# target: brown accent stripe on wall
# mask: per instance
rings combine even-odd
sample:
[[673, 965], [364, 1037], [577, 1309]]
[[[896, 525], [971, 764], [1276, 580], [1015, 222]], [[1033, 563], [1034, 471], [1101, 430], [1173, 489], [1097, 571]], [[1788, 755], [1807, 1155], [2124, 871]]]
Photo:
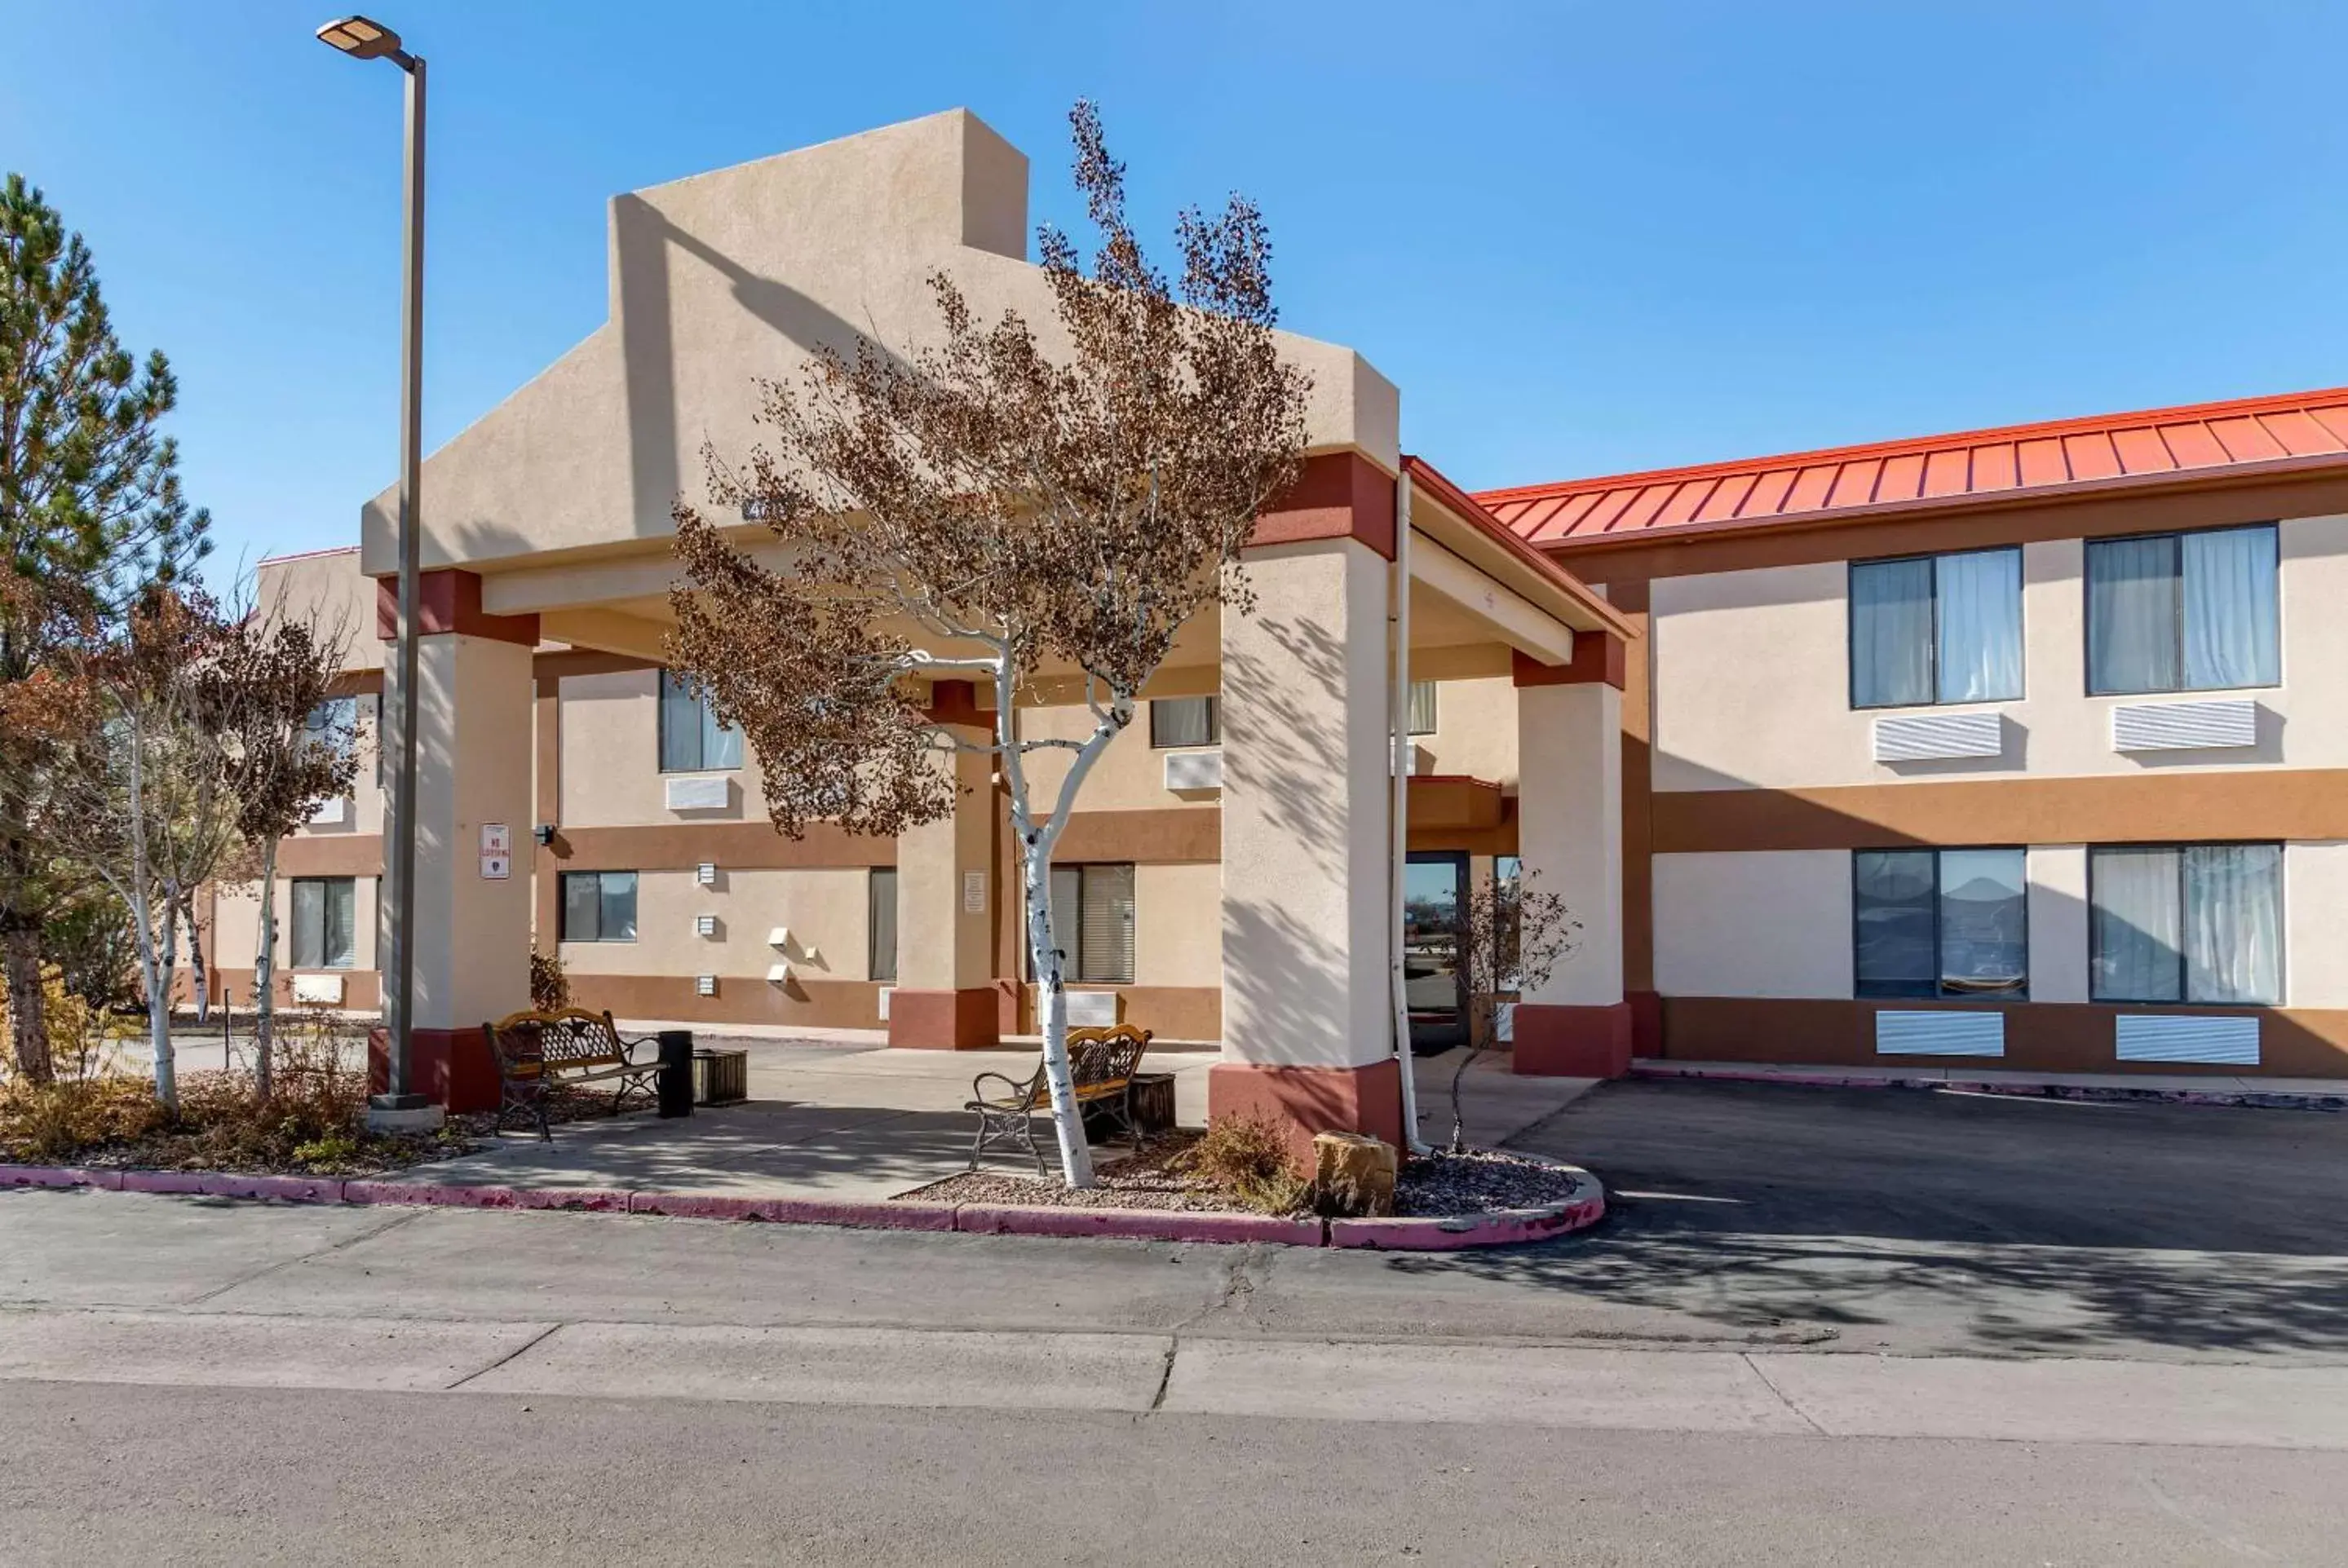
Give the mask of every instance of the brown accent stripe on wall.
[[2054, 1072], [2181, 1074], [2348, 1078], [2348, 1009], [2195, 1009], [2197, 1012], [2260, 1018], [2260, 1066], [2254, 1070], [2229, 1065], [2122, 1062], [2116, 1057], [2115, 1019], [2123, 1014], [2178, 1010], [2091, 1004], [2027, 1003], [1973, 1010], [1999, 1010], [2006, 1015], [2004, 1055], [1998, 1058], [1919, 1058], [1878, 1055], [1873, 1047], [1873, 1017], [1879, 1010], [1935, 1007], [1933, 1003], [1837, 999], [1668, 997], [1663, 999], [1664, 1057], [1671, 1060], [1880, 1067], [1894, 1066]]
[[1911, 845], [2111, 843], [2199, 839], [2348, 839], [2348, 769], [2291, 769], [1857, 785], [1812, 789], [1663, 792], [1651, 796], [1655, 853], [1859, 848]]
[[1054, 860], [1067, 863], [1089, 861], [1128, 861], [1146, 864], [1214, 862], [1220, 859], [1220, 808], [1199, 806], [1073, 812], [1054, 851]]
[[805, 1027], [883, 1029], [887, 1026], [879, 1017], [878, 983], [843, 980], [792, 980], [787, 987], [773, 984], [759, 977], [719, 977], [716, 997], [699, 996], [695, 976], [619, 976], [573, 973], [569, 978], [573, 1004], [613, 1013], [617, 1018], [716, 1025], [748, 1023]]
[[860, 837], [826, 824], [810, 825], [803, 839], [790, 840], [764, 820], [737, 823], [706, 823], [559, 829], [552, 846], [538, 850], [538, 868], [663, 870], [692, 868], [705, 861], [731, 869], [784, 869], [894, 866], [898, 857], [894, 841]]
[[365, 834], [331, 835], [300, 834], [281, 840], [276, 868], [281, 878], [294, 876], [373, 876], [382, 875], [384, 861], [383, 841], [379, 835]]

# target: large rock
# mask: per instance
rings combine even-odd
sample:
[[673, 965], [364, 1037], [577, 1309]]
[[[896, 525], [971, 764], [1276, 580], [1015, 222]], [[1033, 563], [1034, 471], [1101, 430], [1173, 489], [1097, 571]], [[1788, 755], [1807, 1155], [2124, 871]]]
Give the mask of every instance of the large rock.
[[1381, 1217], [1394, 1214], [1398, 1158], [1395, 1147], [1370, 1135], [1325, 1131], [1313, 1136], [1315, 1172], [1313, 1188], [1315, 1205], [1323, 1214], [1343, 1217]]

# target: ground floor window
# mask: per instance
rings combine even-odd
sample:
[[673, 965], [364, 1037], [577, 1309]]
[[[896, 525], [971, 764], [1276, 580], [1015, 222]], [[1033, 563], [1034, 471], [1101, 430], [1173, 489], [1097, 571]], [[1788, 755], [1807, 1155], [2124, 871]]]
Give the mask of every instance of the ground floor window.
[[870, 872], [868, 924], [870, 960], [869, 974], [872, 980], [892, 982], [897, 979], [898, 874], [895, 867], [876, 867]]
[[1149, 702], [1150, 745], [1157, 749], [1215, 745], [1220, 742], [1219, 700], [1213, 695], [1153, 700]]
[[1856, 995], [1863, 998], [1994, 998], [2017, 1000], [2027, 994], [2026, 877], [2024, 850], [2004, 847], [1864, 851], [1853, 854]]
[[2153, 846], [2098, 846], [2090, 851], [2092, 997], [2099, 1001], [2276, 1005], [2281, 1000], [2282, 851], [2275, 843]]
[[293, 967], [297, 969], [345, 968], [355, 966], [355, 878], [346, 877], [294, 878], [291, 887], [291, 940]]
[[1051, 898], [1055, 937], [1066, 958], [1066, 979], [1074, 982], [1128, 984], [1134, 978], [1135, 875], [1132, 864], [1092, 864], [1051, 866]]
[[633, 941], [636, 939], [638, 874], [632, 871], [591, 871], [562, 873], [560, 940], [570, 941]]
[[1434, 682], [1412, 682], [1407, 690], [1406, 733], [1413, 736], [1435, 734], [1438, 727], [1438, 683]]

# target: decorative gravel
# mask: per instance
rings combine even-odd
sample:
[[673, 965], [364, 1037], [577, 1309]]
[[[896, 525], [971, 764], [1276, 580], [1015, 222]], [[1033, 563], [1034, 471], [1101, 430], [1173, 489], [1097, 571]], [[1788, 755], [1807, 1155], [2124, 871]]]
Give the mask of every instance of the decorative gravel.
[[[1250, 1212], [1228, 1194], [1167, 1167], [1197, 1139], [1197, 1133], [1180, 1132], [1158, 1138], [1139, 1156], [1128, 1156], [1097, 1166], [1097, 1188], [1068, 1190], [1055, 1174], [1045, 1179], [994, 1169], [958, 1175], [898, 1195], [905, 1201], [1210, 1212]], [[1498, 1151], [1472, 1151], [1460, 1154], [1440, 1153], [1407, 1161], [1397, 1187], [1397, 1213], [1410, 1217], [1495, 1213], [1565, 1202], [1576, 1194], [1573, 1173], [1527, 1157]]]

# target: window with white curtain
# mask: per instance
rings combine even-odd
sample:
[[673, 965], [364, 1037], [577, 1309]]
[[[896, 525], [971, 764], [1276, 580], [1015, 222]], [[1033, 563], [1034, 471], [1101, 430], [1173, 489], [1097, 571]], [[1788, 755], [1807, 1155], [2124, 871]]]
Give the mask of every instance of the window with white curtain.
[[897, 979], [898, 872], [894, 866], [871, 868], [869, 886], [869, 978], [874, 980], [893, 982]]
[[660, 770], [664, 773], [731, 769], [742, 766], [741, 733], [722, 723], [710, 705], [706, 691], [695, 692], [682, 677], [664, 669], [661, 674], [658, 711]]
[[292, 879], [290, 935], [294, 969], [347, 968], [355, 966], [355, 879], [349, 877], [307, 877]]
[[2086, 545], [2088, 688], [2091, 694], [2110, 695], [2267, 687], [2280, 683], [2278, 538], [2272, 524], [2188, 533], [2092, 540]]
[[1150, 745], [1159, 749], [1214, 745], [1220, 743], [1219, 705], [1216, 696], [1209, 695], [1149, 701]]
[[1851, 564], [1849, 577], [1849, 651], [1851, 702], [1857, 708], [1914, 706], [2019, 699], [2023, 695], [2022, 554], [2016, 547]]
[[1855, 978], [1858, 996], [1864, 998], [1989, 998], [2021, 1000], [2027, 993], [2026, 853], [2020, 847], [1859, 851], [1853, 856]]
[[1407, 691], [1406, 733], [1413, 736], [1435, 734], [1438, 725], [1438, 682], [1410, 682]]
[[2282, 851], [2275, 843], [2095, 847], [2090, 856], [2091, 993], [2097, 1001], [2278, 1005], [2281, 999]]
[[1050, 885], [1055, 938], [1065, 958], [1064, 977], [1072, 982], [1130, 984], [1134, 974], [1135, 867], [1128, 863], [1052, 866]]

